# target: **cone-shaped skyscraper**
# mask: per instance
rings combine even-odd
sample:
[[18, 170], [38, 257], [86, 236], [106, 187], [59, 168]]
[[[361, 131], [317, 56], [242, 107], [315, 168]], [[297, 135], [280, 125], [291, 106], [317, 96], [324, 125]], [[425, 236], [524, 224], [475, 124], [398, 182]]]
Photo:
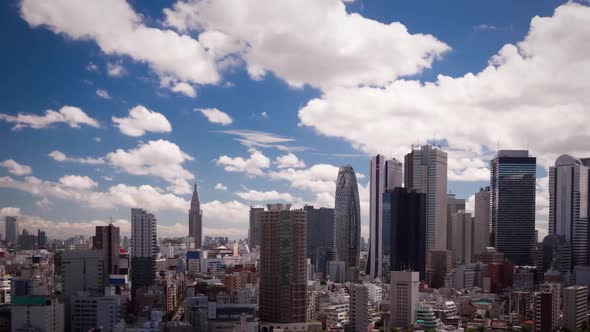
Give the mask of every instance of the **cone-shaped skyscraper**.
[[200, 208], [200, 203], [197, 186], [195, 181], [194, 189], [191, 202], [191, 206], [189, 212], [189, 237], [194, 238], [195, 248], [200, 249], [202, 245], [202, 212]]
[[359, 265], [360, 247], [360, 239], [361, 225], [359, 195], [357, 182], [354, 170], [350, 165], [340, 167], [338, 175], [335, 197], [335, 208], [334, 212], [335, 218], [335, 236], [334, 241], [337, 254], [337, 260], [345, 262], [347, 271], [351, 271], [358, 270]]

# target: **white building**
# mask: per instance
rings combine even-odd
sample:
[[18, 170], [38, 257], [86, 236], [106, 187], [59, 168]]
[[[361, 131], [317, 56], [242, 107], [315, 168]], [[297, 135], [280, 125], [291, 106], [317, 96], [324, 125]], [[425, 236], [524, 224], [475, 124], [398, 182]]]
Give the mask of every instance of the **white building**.
[[393, 271], [391, 273], [390, 290], [390, 326], [406, 329], [412, 327], [416, 319], [416, 313], [415, 309], [418, 295], [419, 277], [419, 272]]
[[350, 331], [355, 332], [364, 332], [368, 331], [369, 326], [368, 299], [368, 292], [367, 287], [361, 284], [351, 284], [350, 289], [350, 307], [349, 311], [350, 317]]
[[44, 296], [31, 296], [18, 299], [15, 299], [11, 305], [11, 332], [21, 331], [56, 332], [64, 332], [64, 304], [53, 298], [48, 298]]
[[136, 290], [140, 288], [146, 288], [152, 285], [155, 279], [157, 250], [157, 221], [154, 215], [138, 208], [133, 208], [131, 211], [131, 251], [130, 255], [131, 263], [131, 274], [132, 296], [135, 297]]
[[563, 306], [563, 320], [566, 328], [571, 331], [576, 331], [582, 328], [583, 325], [587, 324], [588, 294], [588, 287], [576, 285], [569, 287], [563, 289], [563, 297], [564, 301]]

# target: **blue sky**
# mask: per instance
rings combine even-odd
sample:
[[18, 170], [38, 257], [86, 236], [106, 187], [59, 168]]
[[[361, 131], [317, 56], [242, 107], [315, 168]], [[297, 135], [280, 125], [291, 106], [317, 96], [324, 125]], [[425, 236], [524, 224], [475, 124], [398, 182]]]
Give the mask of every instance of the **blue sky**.
[[[128, 227], [129, 207], [139, 205], [157, 214], [163, 237], [185, 234], [189, 198], [186, 185], [198, 181], [207, 234], [246, 237], [248, 206], [279, 200], [320, 205], [333, 205], [333, 184], [338, 166], [349, 163], [357, 170], [365, 205], [369, 155], [379, 152], [399, 158], [414, 144], [435, 138], [449, 150], [449, 190], [466, 199], [487, 182], [487, 162], [497, 148], [529, 148], [539, 158], [538, 227], [546, 228], [546, 168], [561, 153], [590, 154], [588, 146], [573, 143], [589, 137], [578, 130], [588, 117], [584, 108], [588, 101], [583, 92], [588, 71], [589, 8], [584, 4], [549, 1], [440, 2], [426, 1], [286, 1], [282, 5], [272, 1], [244, 1], [232, 7], [227, 0], [171, 3], [114, 0], [93, 2], [85, 6], [59, 1], [24, 0], [0, 3], [0, 81], [0, 142], [0, 207], [4, 214], [20, 214], [24, 227], [46, 227], [53, 238], [83, 232], [111, 217], [122, 227]], [[547, 131], [557, 129], [569, 137], [548, 140]], [[46, 109], [61, 113], [47, 118]], [[211, 119], [198, 110], [210, 110]], [[32, 120], [17, 114], [40, 116]], [[226, 120], [215, 124], [215, 115]]]

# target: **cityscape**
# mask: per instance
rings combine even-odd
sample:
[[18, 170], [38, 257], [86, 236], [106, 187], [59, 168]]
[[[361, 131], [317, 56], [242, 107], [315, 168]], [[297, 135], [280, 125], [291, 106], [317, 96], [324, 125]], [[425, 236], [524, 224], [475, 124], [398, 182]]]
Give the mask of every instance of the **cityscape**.
[[167, 3], [120, 0], [57, 1], [11, 0], [0, 4], [0, 39], [8, 47], [0, 54], [3, 88], [0, 101], [0, 332], [361, 332], [590, 331], [590, 119], [588, 85], [590, 74], [590, 4], [586, 1], [535, 1], [482, 3], [464, 0], [451, 4], [418, 0], [414, 3], [385, 0], [178, 0]]

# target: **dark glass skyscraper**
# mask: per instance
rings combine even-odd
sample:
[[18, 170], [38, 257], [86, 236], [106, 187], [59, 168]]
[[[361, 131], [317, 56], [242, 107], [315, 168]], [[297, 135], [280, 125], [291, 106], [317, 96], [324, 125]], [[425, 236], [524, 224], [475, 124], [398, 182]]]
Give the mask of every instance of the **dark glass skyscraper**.
[[109, 274], [119, 274], [120, 236], [120, 230], [112, 224], [107, 225], [109, 226], [96, 226], [95, 231], [95, 235], [92, 240], [94, 249], [102, 251], [104, 259], [105, 285], [107, 284], [109, 279]]
[[194, 185], [194, 189], [191, 201], [191, 206], [189, 212], [189, 237], [194, 238], [195, 249], [200, 249], [202, 246], [202, 212], [200, 208], [200, 202], [196, 182]]
[[391, 271], [395, 271], [410, 270], [419, 272], [421, 281], [425, 279], [426, 256], [427, 241], [426, 234], [427, 230], [426, 205], [426, 194], [399, 187], [392, 190], [388, 189], [383, 195], [383, 222], [389, 224], [390, 232], [390, 251], [386, 254], [390, 258], [389, 262]]
[[307, 213], [307, 257], [311, 259], [311, 263], [315, 266], [315, 271], [324, 271], [325, 267], [318, 266], [318, 260], [317, 256], [327, 250], [333, 248], [334, 236], [334, 209], [330, 208], [323, 208], [316, 209], [312, 206], [305, 206], [304, 209]]
[[491, 162], [491, 204], [492, 236], [493, 244], [497, 249], [505, 254], [506, 259], [517, 265], [534, 265], [535, 259], [535, 207], [536, 185], [536, 158], [530, 157], [527, 150], [499, 150], [497, 156]]
[[337, 255], [337, 259], [346, 263], [347, 270], [354, 269], [358, 269], [359, 265], [360, 251], [360, 231], [361, 233], [360, 205], [358, 187], [354, 170], [350, 165], [340, 167], [338, 175], [336, 187], [334, 217], [334, 239]]

